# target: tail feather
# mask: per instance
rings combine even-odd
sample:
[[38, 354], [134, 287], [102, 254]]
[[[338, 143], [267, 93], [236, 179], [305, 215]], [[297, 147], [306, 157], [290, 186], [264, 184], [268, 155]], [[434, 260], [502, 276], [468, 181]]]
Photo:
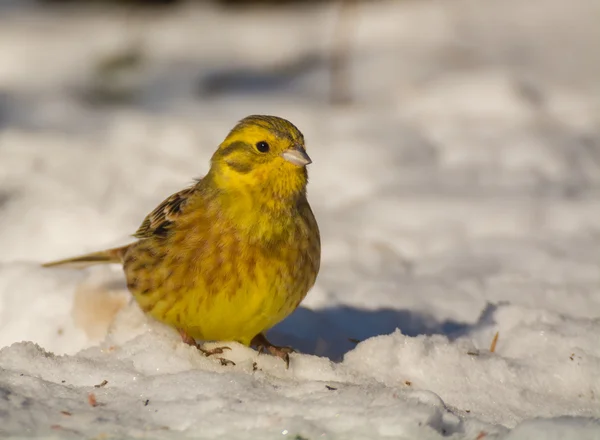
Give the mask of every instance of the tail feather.
[[73, 268], [83, 268], [91, 265], [100, 264], [123, 263], [123, 259], [126, 252], [131, 245], [127, 245], [125, 246], [101, 251], [87, 254], [71, 258], [45, 263], [41, 266], [46, 267], [50, 267], [63, 266]]

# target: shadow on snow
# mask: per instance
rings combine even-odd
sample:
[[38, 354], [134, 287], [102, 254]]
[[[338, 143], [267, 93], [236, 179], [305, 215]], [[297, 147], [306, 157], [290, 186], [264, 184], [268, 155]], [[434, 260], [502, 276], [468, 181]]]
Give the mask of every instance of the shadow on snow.
[[270, 340], [275, 344], [292, 346], [297, 350], [304, 353], [327, 357], [335, 361], [340, 361], [346, 353], [356, 346], [356, 340], [361, 341], [375, 336], [389, 334], [398, 329], [405, 335], [410, 336], [440, 334], [453, 337], [464, 333], [472, 325], [451, 321], [440, 322], [428, 315], [422, 313], [405, 310], [386, 309], [368, 310], [345, 306], [339, 306], [315, 310], [300, 307], [290, 316], [271, 330], [268, 335]]

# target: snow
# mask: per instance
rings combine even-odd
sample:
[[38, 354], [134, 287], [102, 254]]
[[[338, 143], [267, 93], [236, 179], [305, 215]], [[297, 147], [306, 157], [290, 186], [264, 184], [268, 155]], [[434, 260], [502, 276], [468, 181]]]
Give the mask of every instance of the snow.
[[[594, 0], [533, 0], [496, 3], [461, 0], [360, 3], [352, 37], [352, 105], [330, 105], [327, 54], [336, 17], [335, 4], [234, 11], [207, 4], [183, 5], [157, 15], [98, 8], [51, 11], [31, 3], [0, 6], [0, 438], [66, 438], [413, 439], [594, 439], [600, 437], [600, 187], [600, 34]], [[276, 114], [290, 119], [305, 133], [311, 158], [309, 196], [322, 232], [324, 262], [316, 285], [300, 308], [268, 334], [276, 342], [297, 347], [287, 371], [282, 361], [230, 342], [223, 357], [236, 363], [227, 367], [183, 344], [176, 332], [146, 317], [129, 298], [120, 268], [98, 267], [83, 271], [40, 268], [41, 262], [125, 243], [144, 217], [162, 199], [206, 172], [212, 151], [236, 121], [252, 113]], [[99, 65], [109, 55], [134, 50], [139, 42], [141, 63], [117, 79], [106, 80]], [[132, 95], [123, 103], [104, 100], [114, 80]], [[497, 331], [499, 336], [494, 352], [489, 349]]]

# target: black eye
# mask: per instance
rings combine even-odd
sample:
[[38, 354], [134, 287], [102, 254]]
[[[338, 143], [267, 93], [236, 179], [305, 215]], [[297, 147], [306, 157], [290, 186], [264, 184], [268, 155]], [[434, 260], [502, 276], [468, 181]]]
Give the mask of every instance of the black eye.
[[264, 153], [268, 152], [270, 148], [268, 143], [264, 141], [261, 141], [256, 144], [257, 151]]

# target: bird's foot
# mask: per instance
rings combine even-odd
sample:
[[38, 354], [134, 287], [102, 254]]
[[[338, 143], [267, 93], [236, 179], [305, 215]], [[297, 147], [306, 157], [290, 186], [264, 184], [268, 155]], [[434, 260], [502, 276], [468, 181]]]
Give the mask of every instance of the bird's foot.
[[[195, 339], [190, 336], [183, 330], [179, 329], [180, 334], [183, 342], [198, 349], [201, 352], [207, 357], [217, 354], [223, 354], [225, 350], [231, 350], [231, 348], [226, 346], [211, 348], [213, 349], [207, 349], [198, 344]], [[219, 358], [222, 365], [234, 365], [236, 364], [232, 361], [226, 359]]]
[[199, 346], [195, 339], [190, 336], [182, 329], [178, 329], [178, 331], [181, 337], [182, 341], [186, 344], [194, 347], [199, 348]]
[[283, 359], [286, 365], [286, 368], [289, 368], [289, 354], [295, 352], [293, 348], [285, 346], [278, 346], [274, 345], [268, 341], [266, 337], [262, 333], [252, 338], [251, 345], [256, 347], [259, 353], [268, 353], [279, 358]]
[[207, 357], [217, 354], [223, 354], [225, 350], [231, 350], [231, 348], [226, 346], [211, 348], [213, 349], [206, 349], [200, 346], [197, 346], [197, 349], [200, 351]]

